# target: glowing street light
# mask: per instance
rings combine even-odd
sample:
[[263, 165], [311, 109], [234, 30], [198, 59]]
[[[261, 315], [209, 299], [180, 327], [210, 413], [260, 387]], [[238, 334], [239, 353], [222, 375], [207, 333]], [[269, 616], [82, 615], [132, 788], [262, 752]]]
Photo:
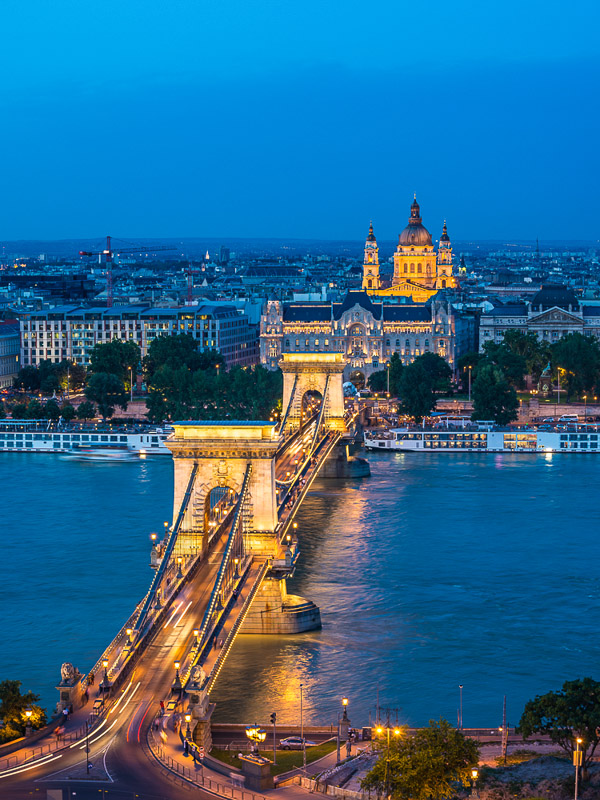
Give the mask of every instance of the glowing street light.
[[182, 568], [182, 558], [180, 555], [177, 559], [178, 569], [176, 576], [179, 579], [183, 577]]
[[386, 796], [389, 800], [390, 796], [389, 786], [390, 787], [389, 765], [390, 759], [390, 735], [393, 731], [393, 736], [400, 736], [402, 732], [400, 728], [396, 727], [394, 728], [379, 726], [376, 730], [377, 734], [381, 736], [385, 732], [387, 736], [386, 767], [385, 772], [385, 776]]
[[253, 743], [253, 752], [258, 753], [259, 751], [259, 743], [265, 742], [266, 736], [266, 732], [259, 727], [257, 723], [255, 723], [254, 726], [248, 726], [245, 731], [246, 735]]
[[582, 738], [576, 738], [576, 748], [573, 754], [573, 762], [575, 769], [575, 785], [574, 800], [578, 800], [579, 780], [579, 768], [582, 764], [583, 760], [583, 752], [580, 747], [583, 742]]
[[174, 662], [175, 674], [175, 678], [171, 687], [176, 690], [181, 690], [180, 668], [180, 661], [176, 660]]
[[186, 734], [185, 735], [187, 739], [191, 739], [191, 733], [190, 724], [192, 717], [189, 713], [185, 715], [185, 720], [187, 724], [186, 730]]
[[476, 796], [476, 784], [478, 776], [478, 769], [476, 768], [472, 768], [471, 772], [472, 782], [472, 789], [471, 796], [474, 797]]
[[131, 638], [133, 631], [131, 628], [127, 628], [129, 629], [126, 629], [127, 641], [126, 643], [129, 647], [132, 643]]

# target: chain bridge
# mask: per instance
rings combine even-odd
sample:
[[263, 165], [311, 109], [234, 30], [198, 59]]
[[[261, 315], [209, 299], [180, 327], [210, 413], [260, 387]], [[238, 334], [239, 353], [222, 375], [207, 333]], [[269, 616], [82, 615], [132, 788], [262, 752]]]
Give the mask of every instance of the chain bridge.
[[[174, 500], [172, 524], [166, 526], [163, 540], [154, 543], [151, 555], [154, 576], [147, 593], [121, 631], [109, 645], [91, 672], [106, 694], [114, 696], [137, 683], [140, 729], [149, 709], [161, 699], [174, 707], [185, 699], [196, 729], [194, 737], [197, 743], [210, 748], [211, 691], [238, 634], [287, 634], [320, 628], [320, 611], [313, 601], [287, 593], [286, 581], [293, 573], [300, 553], [294, 517], [317, 475], [368, 475], [368, 465], [364, 460], [348, 458], [348, 447], [358, 416], [353, 407], [345, 408], [342, 386], [343, 359], [341, 354], [285, 354], [283, 360], [284, 386], [283, 411], [280, 423], [261, 421], [175, 422], [174, 433], [166, 443], [174, 458]], [[78, 705], [89, 678], [58, 687], [61, 694], [59, 706]]]

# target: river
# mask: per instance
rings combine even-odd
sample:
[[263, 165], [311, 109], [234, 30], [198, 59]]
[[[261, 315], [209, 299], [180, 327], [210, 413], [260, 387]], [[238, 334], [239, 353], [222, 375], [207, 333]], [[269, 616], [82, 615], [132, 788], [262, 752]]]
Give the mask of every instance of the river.
[[[334, 723], [342, 695], [347, 695], [353, 724], [367, 724], [379, 701], [394, 721], [422, 724], [441, 715], [455, 724], [462, 683], [464, 726], [500, 725], [503, 695], [507, 696], [509, 723], [516, 724], [525, 702], [536, 694], [557, 688], [566, 680], [596, 674], [600, 648], [597, 634], [600, 606], [600, 579], [597, 555], [599, 457], [594, 455], [416, 454], [369, 453], [372, 477], [355, 481], [319, 481], [297, 517], [302, 552], [299, 567], [287, 590], [314, 600], [321, 608], [323, 630], [292, 637], [239, 636], [215, 687], [216, 720], [265, 721], [273, 710], [282, 722], [298, 721], [301, 683], [306, 722]], [[0, 679], [17, 678], [40, 695], [49, 709], [54, 703], [61, 662], [72, 661], [83, 671], [91, 666], [149, 585], [149, 534], [171, 516], [172, 466], [168, 457], [116, 464], [76, 462], [45, 454], [2, 454], [0, 461], [4, 491], [3, 570], [0, 597], [4, 631], [0, 647]]]

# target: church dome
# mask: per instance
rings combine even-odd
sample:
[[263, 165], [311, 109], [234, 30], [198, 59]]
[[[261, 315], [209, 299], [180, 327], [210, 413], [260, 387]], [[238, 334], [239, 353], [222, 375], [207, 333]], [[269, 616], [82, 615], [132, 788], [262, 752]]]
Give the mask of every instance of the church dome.
[[408, 225], [402, 232], [399, 237], [399, 245], [404, 246], [417, 246], [419, 247], [432, 246], [432, 236], [422, 223], [419, 204], [417, 203], [415, 194], [415, 198], [411, 206], [411, 212]]

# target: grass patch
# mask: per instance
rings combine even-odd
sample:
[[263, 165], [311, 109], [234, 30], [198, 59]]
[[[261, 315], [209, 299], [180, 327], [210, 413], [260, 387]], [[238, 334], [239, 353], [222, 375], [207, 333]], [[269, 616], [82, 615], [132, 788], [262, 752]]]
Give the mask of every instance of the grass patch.
[[[507, 755], [506, 766], [516, 765], [535, 759], [539, 758], [544, 754], [531, 750], [521, 749]], [[504, 762], [502, 757], [498, 757], [494, 759], [498, 766], [504, 766]]]
[[[291, 751], [277, 750], [277, 764], [271, 767], [271, 774], [278, 775], [289, 771], [295, 768], [303, 767], [303, 755], [302, 751]], [[334, 751], [337, 746], [336, 740], [332, 740], [306, 749], [306, 757], [307, 765]], [[237, 769], [241, 769], [241, 763], [235, 751], [223, 750], [213, 747], [210, 753], [211, 756]], [[260, 755], [272, 760], [273, 756], [273, 750], [262, 750]]]

